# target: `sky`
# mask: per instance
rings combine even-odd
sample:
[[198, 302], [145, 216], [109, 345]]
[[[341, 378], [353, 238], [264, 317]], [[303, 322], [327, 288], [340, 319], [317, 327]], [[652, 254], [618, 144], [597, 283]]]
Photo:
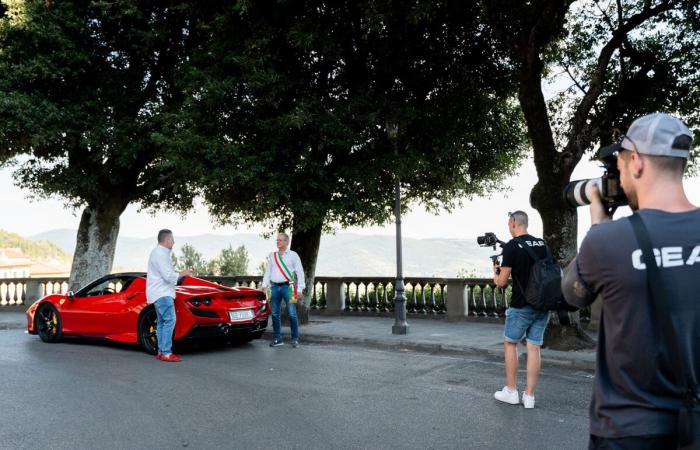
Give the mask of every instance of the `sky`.
[[[507, 212], [519, 209], [524, 210], [530, 217], [530, 232], [537, 236], [542, 236], [542, 225], [539, 215], [529, 204], [529, 194], [537, 179], [534, 164], [531, 159], [524, 162], [519, 171], [504, 183], [511, 191], [495, 194], [490, 198], [479, 198], [464, 202], [463, 206], [451, 213], [430, 214], [421, 209], [420, 205], [413, 205], [412, 211], [402, 217], [402, 233], [404, 237], [424, 239], [431, 238], [472, 239], [488, 231], [494, 232], [503, 240], [509, 237], [507, 229]], [[0, 228], [26, 237], [57, 228], [78, 229], [81, 211], [64, 208], [60, 200], [36, 200], [29, 198], [29, 192], [14, 185], [10, 168], [1, 168], [0, 176]], [[121, 218], [120, 235], [132, 237], [153, 237], [160, 228], [170, 228], [178, 236], [188, 236], [202, 234], [232, 234], [240, 232], [250, 232], [259, 233], [267, 231], [261, 227], [215, 227], [204, 206], [199, 205], [194, 211], [183, 217], [176, 213], [159, 212], [154, 216], [138, 210], [136, 206], [129, 206]], [[584, 160], [577, 167], [571, 179], [593, 178], [603, 174], [599, 163]], [[394, 235], [396, 227], [393, 223], [383, 227], [350, 228], [337, 231], [369, 235]], [[700, 206], [700, 176], [685, 180], [685, 186], [691, 202]], [[579, 243], [590, 226], [588, 209], [583, 207], [579, 209]], [[629, 208], [624, 207], [616, 213], [616, 217], [630, 214]], [[562, 195], [559, 191], [551, 195]]]

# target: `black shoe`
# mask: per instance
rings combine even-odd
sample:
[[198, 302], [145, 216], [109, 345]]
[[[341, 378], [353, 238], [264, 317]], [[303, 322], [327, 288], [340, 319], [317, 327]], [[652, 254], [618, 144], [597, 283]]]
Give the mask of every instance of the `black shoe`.
[[292, 347], [294, 348], [298, 348], [299, 346], [299, 342], [296, 338], [295, 340], [292, 340]]
[[283, 346], [284, 344], [282, 340], [280, 339], [275, 338], [269, 345], [271, 347], [276, 347]]

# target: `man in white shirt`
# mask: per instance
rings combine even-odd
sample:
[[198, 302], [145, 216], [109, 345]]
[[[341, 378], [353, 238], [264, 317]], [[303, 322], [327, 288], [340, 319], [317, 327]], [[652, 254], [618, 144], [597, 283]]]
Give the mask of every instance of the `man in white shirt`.
[[271, 310], [274, 334], [274, 338], [269, 347], [283, 346], [281, 331], [281, 320], [280, 316], [281, 302], [285, 302], [290, 319], [292, 346], [296, 349], [299, 345], [298, 321], [296, 308], [297, 296], [301, 296], [305, 286], [305, 278], [301, 261], [297, 253], [288, 249], [289, 243], [289, 236], [285, 233], [279, 233], [276, 241], [278, 252], [274, 252], [269, 255], [262, 285], [264, 289], [271, 287], [270, 299], [272, 311]]
[[158, 245], [151, 252], [148, 263], [146, 291], [147, 303], [154, 304], [157, 315], [157, 325], [156, 330], [158, 349], [157, 359], [167, 362], [181, 362], [181, 357], [172, 353], [172, 338], [176, 320], [174, 301], [175, 297], [175, 288], [179, 277], [192, 275], [192, 270], [185, 270], [178, 273], [174, 269], [171, 256], [171, 251], [174, 244], [174, 238], [172, 232], [166, 228], [158, 232]]

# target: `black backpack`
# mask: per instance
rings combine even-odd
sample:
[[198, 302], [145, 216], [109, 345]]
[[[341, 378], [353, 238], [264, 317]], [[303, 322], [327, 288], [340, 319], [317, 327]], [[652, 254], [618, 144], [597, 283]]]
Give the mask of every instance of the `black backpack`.
[[527, 287], [524, 291], [515, 277], [513, 277], [524, 296], [527, 304], [538, 310], [555, 310], [560, 309], [563, 297], [561, 287], [562, 275], [561, 268], [551, 255], [547, 246], [545, 244], [546, 258], [540, 259], [524, 240], [517, 239], [521, 246], [534, 261], [530, 271]]

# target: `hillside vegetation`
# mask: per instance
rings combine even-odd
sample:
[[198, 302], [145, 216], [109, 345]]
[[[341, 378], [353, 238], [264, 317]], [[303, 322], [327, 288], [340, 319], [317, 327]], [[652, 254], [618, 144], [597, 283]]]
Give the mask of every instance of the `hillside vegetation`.
[[20, 235], [3, 230], [0, 230], [0, 248], [17, 248], [21, 249], [25, 256], [29, 258], [33, 261], [56, 261], [71, 262], [71, 255], [50, 241], [44, 240], [36, 241], [24, 238]]

